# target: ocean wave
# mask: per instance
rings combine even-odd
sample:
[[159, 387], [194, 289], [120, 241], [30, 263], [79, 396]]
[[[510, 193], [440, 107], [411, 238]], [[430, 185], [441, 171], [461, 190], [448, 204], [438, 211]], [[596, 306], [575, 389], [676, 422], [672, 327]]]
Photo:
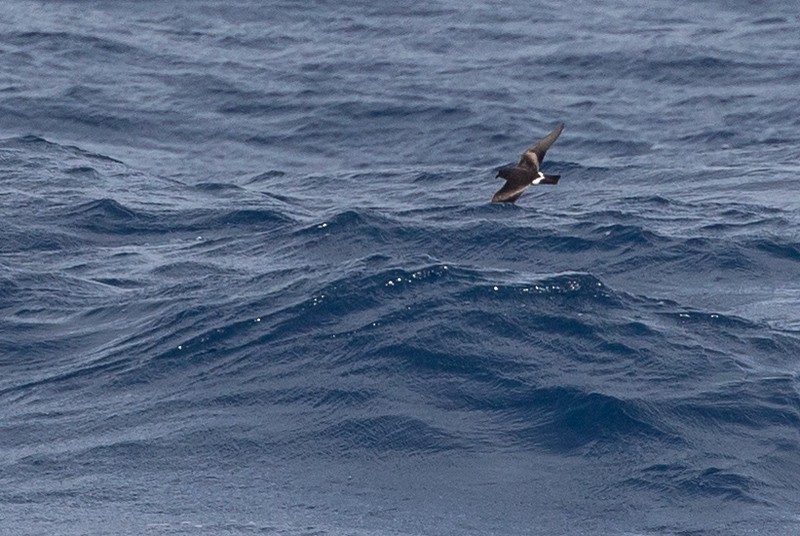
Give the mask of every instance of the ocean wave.
[[684, 464], [676, 463], [674, 464], [656, 464], [642, 469], [639, 476], [629, 479], [626, 484], [638, 489], [645, 489], [676, 497], [684, 496], [695, 500], [711, 498], [721, 498], [727, 501], [773, 506], [770, 502], [758, 498], [757, 490], [763, 483], [747, 475], [745, 471], [727, 470], [717, 467], [711, 467], [700, 469]]
[[109, 53], [115, 56], [125, 56], [139, 52], [137, 48], [122, 42], [108, 38], [72, 32], [62, 32], [31, 31], [2, 34], [2, 40], [9, 44], [27, 47], [39, 47], [49, 50], [53, 50], [65, 53], [64, 48], [68, 47], [66, 53], [73, 53], [77, 50], [82, 50], [84, 55], [102, 54]]
[[[794, 190], [798, 150], [796, 5], [783, 1], [755, 13], [748, 2], [696, 2], [690, 15], [644, 2], [591, 4], [574, 11], [538, 9], [533, 28], [518, 16], [532, 6], [442, 3], [432, 6], [241, 1], [234, 5], [96, 1], [91, 4], [9, 2], [0, 18], [0, 172], [5, 184], [0, 196], [0, 404], [0, 508], [7, 532], [77, 534], [167, 532], [382, 534], [675, 534], [711, 532], [785, 534], [797, 528], [800, 412], [798, 293], [800, 250]], [[515, 205], [490, 203], [497, 170], [562, 120], [567, 126], [542, 168], [563, 177], [557, 187], [530, 187]]]

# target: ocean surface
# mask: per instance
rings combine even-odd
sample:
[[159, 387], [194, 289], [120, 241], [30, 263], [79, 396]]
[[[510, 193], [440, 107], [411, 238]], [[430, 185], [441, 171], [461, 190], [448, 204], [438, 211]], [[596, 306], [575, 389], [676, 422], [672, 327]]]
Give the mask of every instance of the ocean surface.
[[[571, 536], [800, 535], [800, 13], [794, 0], [767, 2], [731, 0], [524, 2], [267, 0], [55, 1], [3, 0], [0, 17], [0, 535]], [[567, 126], [542, 167], [563, 177], [557, 186], [530, 187], [516, 204], [491, 205], [497, 168], [515, 162], [523, 150], [563, 121]]]

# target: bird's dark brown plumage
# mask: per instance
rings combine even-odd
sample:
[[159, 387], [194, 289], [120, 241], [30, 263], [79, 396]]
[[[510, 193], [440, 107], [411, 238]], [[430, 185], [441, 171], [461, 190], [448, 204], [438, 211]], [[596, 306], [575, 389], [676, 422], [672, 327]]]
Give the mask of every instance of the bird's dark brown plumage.
[[544, 174], [540, 170], [540, 166], [548, 150], [560, 135], [564, 127], [563, 122], [546, 136], [527, 149], [523, 154], [518, 164], [514, 167], [500, 168], [497, 176], [506, 180], [504, 186], [493, 195], [492, 202], [515, 202], [521, 195], [527, 187], [533, 184], [556, 184], [561, 176]]

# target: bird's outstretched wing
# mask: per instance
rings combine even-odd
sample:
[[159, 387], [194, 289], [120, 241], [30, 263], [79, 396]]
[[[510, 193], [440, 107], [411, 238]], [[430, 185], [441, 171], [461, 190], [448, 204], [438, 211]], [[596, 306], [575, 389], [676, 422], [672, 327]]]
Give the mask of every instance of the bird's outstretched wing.
[[549, 134], [527, 149], [523, 154], [517, 166], [518, 167], [525, 168], [538, 171], [547, 151], [560, 135], [564, 127], [563, 122]]
[[510, 202], [512, 203], [517, 200], [524, 191], [532, 182], [530, 173], [524, 173], [523, 170], [516, 168], [514, 173], [506, 177], [506, 182], [501, 189], [496, 192], [492, 198], [492, 203]]

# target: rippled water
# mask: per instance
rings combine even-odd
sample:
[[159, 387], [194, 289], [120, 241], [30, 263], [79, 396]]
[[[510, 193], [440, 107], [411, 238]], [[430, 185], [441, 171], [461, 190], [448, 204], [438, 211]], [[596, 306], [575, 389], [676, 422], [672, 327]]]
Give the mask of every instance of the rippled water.
[[[684, 2], [657, 7], [645, 2], [579, 2], [567, 8], [542, 3], [234, 2], [9, 2], [0, 11], [0, 178], [0, 534], [174, 534], [553, 535], [792, 534], [800, 532], [800, 218], [798, 207], [800, 19], [794, 3]], [[567, 128], [548, 153], [543, 170], [563, 175], [558, 186], [531, 187], [515, 205], [490, 205], [495, 172], [562, 120]]]

